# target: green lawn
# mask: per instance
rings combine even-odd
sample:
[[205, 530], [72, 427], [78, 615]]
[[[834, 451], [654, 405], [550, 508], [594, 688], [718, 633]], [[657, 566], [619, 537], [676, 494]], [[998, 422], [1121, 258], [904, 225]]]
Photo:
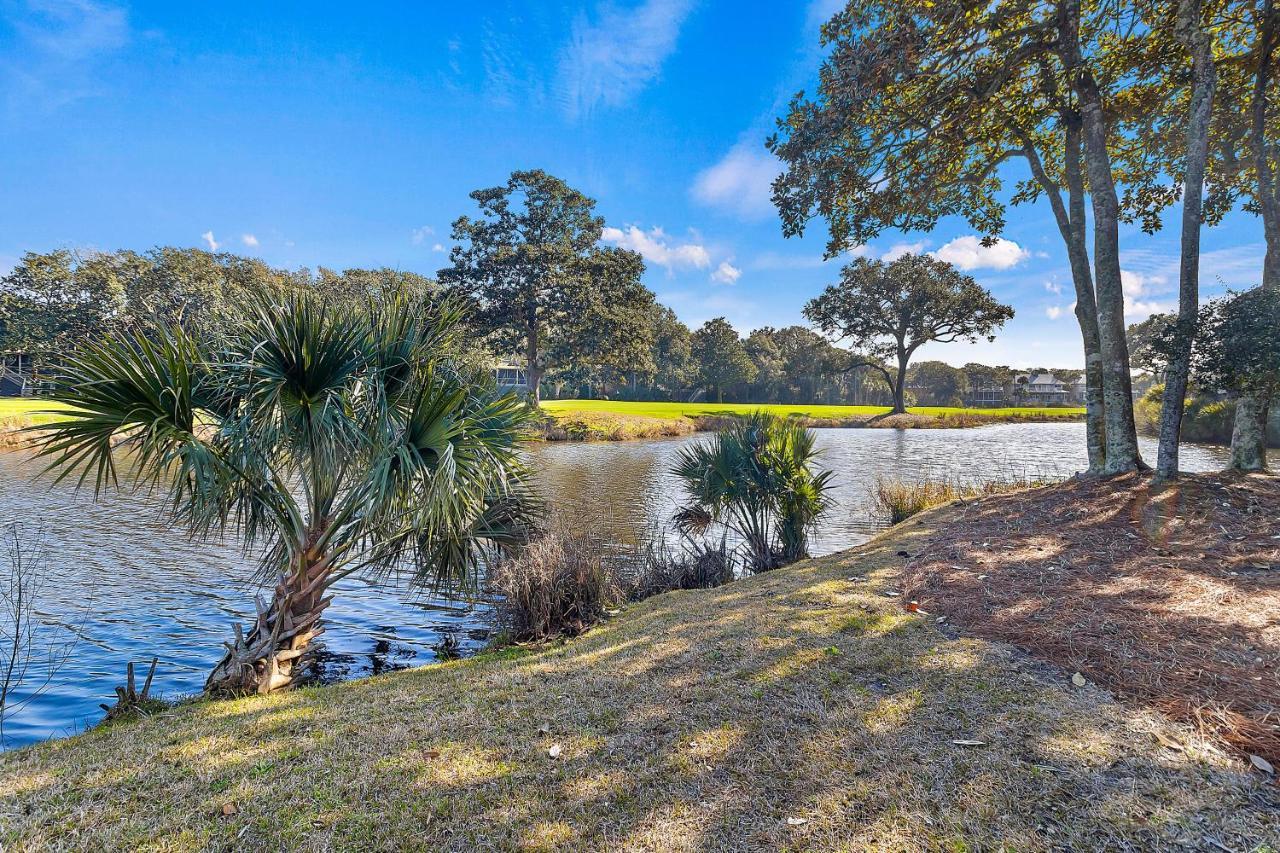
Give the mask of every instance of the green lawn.
[[856, 549], [705, 590], [668, 593], [634, 605], [577, 640], [507, 650], [451, 663], [266, 697], [197, 703], [0, 755], [0, 845], [7, 850], [516, 850], [539, 851], [877, 850], [1250, 849], [1280, 832], [1280, 819], [1264, 782], [1188, 729], [1143, 709], [1121, 706], [1106, 690], [1072, 686], [1069, 673], [1031, 662], [1008, 646], [942, 631], [935, 615], [908, 612], [900, 598], [902, 554], [927, 548], [939, 526], [969, 510], [944, 507]]
[[[552, 400], [542, 402], [542, 408], [553, 414], [572, 412], [597, 412], [657, 418], [673, 418], [730, 413], [739, 414], [762, 410], [783, 416], [796, 415], [818, 418], [840, 419], [872, 416], [889, 413], [890, 407], [839, 405], [800, 405], [721, 403], [637, 402], [598, 400]], [[988, 417], [1072, 417], [1084, 414], [1084, 408], [1013, 407], [1009, 408], [912, 407], [908, 411], [913, 414], [929, 416], [968, 415]]]
[[0, 397], [0, 427], [9, 419], [22, 419], [36, 425], [53, 420], [56, 416], [49, 410], [65, 410], [67, 406], [36, 398]]

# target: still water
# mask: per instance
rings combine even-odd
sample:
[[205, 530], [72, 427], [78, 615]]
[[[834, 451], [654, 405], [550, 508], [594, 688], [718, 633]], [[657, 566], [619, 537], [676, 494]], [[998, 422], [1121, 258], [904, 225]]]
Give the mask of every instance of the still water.
[[[127, 662], [161, 658], [153, 691], [170, 698], [198, 691], [233, 623], [247, 618], [252, 612], [252, 565], [234, 544], [194, 542], [167, 526], [145, 495], [105, 495], [97, 503], [90, 492], [36, 477], [38, 467], [25, 452], [0, 452], [0, 524], [20, 520], [29, 534], [39, 529], [46, 551], [38, 615], [46, 636], [75, 637], [67, 659], [45, 690], [5, 724], [6, 747], [77, 732], [101, 718], [100, 702], [110, 702]], [[834, 470], [835, 506], [820, 529], [813, 550], [819, 555], [858, 544], [882, 525], [870, 509], [868, 491], [879, 475], [910, 479], [934, 474], [977, 480], [1015, 475], [1068, 476], [1085, 466], [1083, 424], [1022, 424], [963, 430], [818, 430], [824, 466]], [[453, 637], [464, 655], [481, 647], [489, 637], [490, 613], [483, 603], [428, 595], [397, 579], [376, 584], [349, 579], [339, 586], [326, 616], [324, 679], [346, 678], [432, 662], [443, 636]], [[560, 512], [602, 525], [618, 543], [631, 541], [670, 517], [680, 496], [669, 470], [676, 452], [705, 435], [690, 438], [639, 442], [541, 445], [529, 451], [544, 495]], [[1226, 449], [1188, 445], [1181, 456], [1184, 470], [1211, 470], [1225, 465]], [[27, 678], [38, 683], [43, 674], [38, 660]], [[1144, 453], [1154, 460], [1155, 446], [1144, 441]]]

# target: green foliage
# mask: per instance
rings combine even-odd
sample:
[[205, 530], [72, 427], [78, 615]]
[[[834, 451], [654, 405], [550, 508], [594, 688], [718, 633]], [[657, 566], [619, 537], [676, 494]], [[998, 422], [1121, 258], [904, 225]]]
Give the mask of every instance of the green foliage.
[[918, 400], [927, 405], [959, 405], [968, 389], [968, 377], [964, 371], [940, 361], [924, 361], [909, 369], [907, 380], [910, 386], [915, 392]]
[[30, 352], [40, 364], [48, 354], [98, 334], [123, 322], [126, 308], [126, 294], [121, 272], [113, 257], [104, 255], [79, 256], [64, 249], [45, 254], [28, 252], [9, 274], [0, 279], [0, 351]]
[[[1237, 395], [1250, 395], [1267, 401], [1280, 392], [1280, 291], [1257, 289], [1210, 302], [1201, 307], [1199, 322], [1200, 330], [1193, 362], [1194, 377], [1202, 386], [1225, 390]], [[1170, 334], [1161, 339], [1167, 347]]]
[[[890, 263], [860, 257], [842, 269], [840, 283], [831, 286], [805, 306], [804, 315], [831, 338], [847, 340], [857, 361], [881, 372], [895, 392], [896, 410], [901, 411], [905, 403], [905, 377], [908, 361], [918, 348], [928, 342], [994, 340], [994, 330], [1014, 315], [1013, 309], [997, 300], [969, 276], [945, 262], [929, 256], [908, 254]], [[885, 363], [897, 364], [895, 373]]]
[[708, 321], [692, 335], [692, 353], [697, 366], [700, 381], [718, 401], [722, 401], [725, 390], [738, 384], [751, 382], [756, 377], [757, 369], [737, 332], [724, 318], [720, 317]]
[[807, 554], [808, 538], [828, 506], [831, 472], [813, 470], [818, 456], [814, 431], [773, 415], [755, 411], [719, 433], [709, 442], [700, 442], [681, 451], [673, 469], [682, 482], [690, 503], [679, 511], [676, 522], [687, 532], [701, 532], [713, 524], [722, 524], [743, 542], [747, 567], [760, 572], [801, 558]]
[[165, 492], [174, 519], [199, 537], [232, 533], [263, 554], [262, 569], [270, 577], [301, 555], [327, 560], [332, 580], [357, 571], [386, 571], [409, 562], [423, 582], [465, 579], [487, 548], [514, 543], [530, 510], [518, 445], [528, 420], [527, 410], [515, 397], [499, 396], [485, 381], [460, 371], [452, 357], [463, 317], [456, 303], [400, 298], [355, 311], [331, 306], [314, 295], [291, 295], [278, 302], [262, 297], [215, 341], [194, 336], [175, 325], [122, 332], [69, 353], [51, 397], [73, 408], [44, 428], [38, 452], [59, 475], [93, 483], [97, 491], [119, 485], [118, 455], [129, 454], [127, 470], [137, 483]]
[[654, 333], [648, 319], [654, 295], [640, 283], [644, 261], [633, 251], [598, 247], [604, 220], [594, 215], [595, 202], [554, 176], [538, 170], [513, 172], [506, 185], [474, 191], [471, 195], [480, 208], [480, 218], [461, 217], [453, 223], [453, 239], [458, 242], [451, 254], [451, 266], [439, 272], [440, 280], [474, 306], [474, 320], [497, 352], [520, 354], [526, 361], [531, 389], [538, 400], [540, 379], [548, 369], [593, 368], [652, 369], [648, 360]]

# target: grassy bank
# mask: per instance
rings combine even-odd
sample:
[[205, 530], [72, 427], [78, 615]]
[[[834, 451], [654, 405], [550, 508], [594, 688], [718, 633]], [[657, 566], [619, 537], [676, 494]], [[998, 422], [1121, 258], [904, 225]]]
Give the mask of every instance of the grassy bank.
[[287, 695], [191, 706], [0, 756], [4, 849], [59, 847], [87, 849], [622, 849], [626, 850], [805, 849], [1257, 849], [1280, 838], [1276, 791], [1187, 728], [1148, 710], [1120, 705], [1100, 688], [1072, 686], [1071, 673], [1039, 664], [998, 642], [955, 636], [936, 615], [908, 611], [899, 592], [904, 562], [931, 547], [938, 529], [970, 509], [947, 507], [924, 514], [863, 547], [709, 590], [673, 593], [646, 600], [576, 641], [548, 648], [520, 649]]
[[862, 406], [651, 402], [588, 400], [553, 400], [543, 402], [542, 407], [548, 417], [544, 434], [549, 440], [605, 440], [663, 437], [721, 428], [728, 418], [759, 410], [797, 419], [808, 425], [822, 427], [941, 428], [962, 428], [1001, 423], [1052, 422], [1081, 419], [1084, 409], [1035, 407], [1001, 408], [913, 407], [906, 414], [892, 416], [888, 407]]

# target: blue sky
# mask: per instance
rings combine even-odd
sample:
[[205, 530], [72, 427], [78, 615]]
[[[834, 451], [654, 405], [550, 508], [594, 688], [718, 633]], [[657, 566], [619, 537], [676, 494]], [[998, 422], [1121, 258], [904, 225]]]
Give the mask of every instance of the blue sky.
[[[445, 264], [450, 221], [473, 210], [468, 191], [501, 183], [513, 169], [544, 168], [597, 199], [610, 241], [645, 254], [647, 284], [691, 326], [723, 314], [740, 330], [800, 322], [803, 303], [837, 278], [837, 262], [821, 262], [825, 233], [819, 224], [805, 239], [783, 239], [767, 186], [778, 170], [762, 143], [793, 92], [811, 85], [820, 58], [816, 31], [836, 0], [800, 2], [677, 0], [367, 3], [274, 2], [201, 4], [99, 0], [0, 0], [0, 270], [28, 250], [214, 245], [284, 266], [389, 266], [431, 274]], [[1005, 243], [984, 251], [962, 221], [946, 222], [932, 234], [887, 234], [861, 251], [882, 258], [905, 250], [934, 251], [965, 269], [1018, 311], [994, 344], [926, 348], [923, 357], [1029, 366], [1078, 366], [1081, 358], [1065, 255], [1047, 207], [1012, 210]], [[1149, 237], [1126, 228], [1123, 259], [1132, 321], [1176, 301], [1176, 230]], [[1204, 289], [1208, 294], [1255, 284], [1262, 258], [1261, 227], [1254, 217], [1238, 214], [1205, 234]]]

